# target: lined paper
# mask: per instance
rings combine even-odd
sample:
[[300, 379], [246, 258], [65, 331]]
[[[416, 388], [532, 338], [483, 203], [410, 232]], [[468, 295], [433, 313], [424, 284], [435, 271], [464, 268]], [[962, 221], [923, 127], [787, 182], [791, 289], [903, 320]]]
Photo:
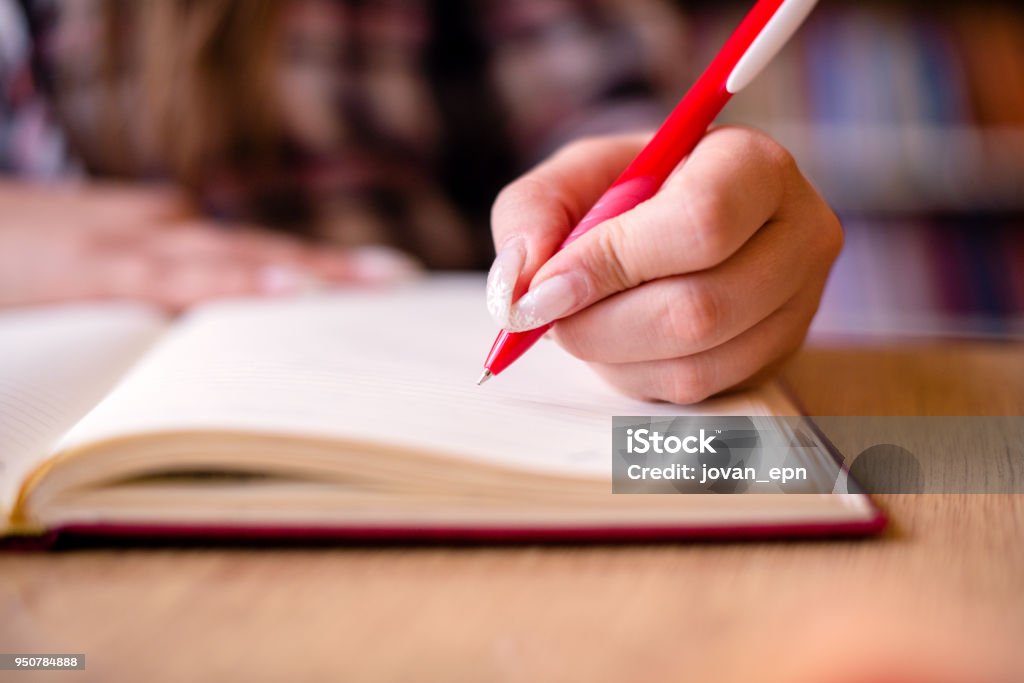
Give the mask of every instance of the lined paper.
[[554, 342], [542, 340], [510, 370], [479, 388], [475, 384], [485, 354], [497, 330], [485, 312], [482, 279], [475, 276], [437, 278], [397, 289], [341, 292], [288, 301], [232, 301], [205, 306], [178, 323], [124, 381], [62, 440], [61, 447], [69, 448], [127, 435], [187, 431], [241, 432], [372, 442], [398, 449], [443, 453], [450, 456], [540, 472], [608, 478], [612, 415], [769, 414], [787, 403], [776, 387], [687, 408], [630, 400], [609, 389], [584, 364], [565, 353]]
[[96, 404], [159, 334], [165, 323], [157, 312], [131, 304], [85, 304], [45, 307], [0, 314], [0, 507], [9, 511], [22, 479], [29, 469], [47, 456], [59, 438]]

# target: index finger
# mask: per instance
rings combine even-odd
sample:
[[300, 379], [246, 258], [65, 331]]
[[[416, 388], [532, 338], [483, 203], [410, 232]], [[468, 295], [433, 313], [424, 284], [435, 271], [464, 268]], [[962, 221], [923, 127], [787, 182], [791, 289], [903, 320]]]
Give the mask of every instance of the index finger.
[[569, 315], [612, 295], [658, 278], [704, 270], [725, 261], [777, 214], [798, 173], [790, 155], [765, 135], [740, 128], [724, 128], [711, 131], [654, 196], [589, 231], [549, 259], [536, 273], [527, 292], [513, 306], [508, 317], [514, 331], [530, 329]]
[[539, 268], [553, 255], [569, 233], [643, 146], [648, 137], [645, 133], [580, 140], [567, 145], [549, 159], [506, 187], [498, 196], [492, 210], [492, 233], [497, 255], [488, 278], [488, 307], [497, 319], [508, 312], [513, 300], [523, 292]]

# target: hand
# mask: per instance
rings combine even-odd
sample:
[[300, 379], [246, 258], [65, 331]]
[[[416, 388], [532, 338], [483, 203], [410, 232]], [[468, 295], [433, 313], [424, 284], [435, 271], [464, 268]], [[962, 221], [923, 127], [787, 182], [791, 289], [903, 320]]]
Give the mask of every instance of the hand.
[[559, 253], [554, 252], [573, 227], [646, 142], [646, 137], [626, 136], [592, 139], [573, 143], [501, 192], [492, 213], [493, 237], [499, 252], [488, 280], [488, 306], [498, 323], [507, 329], [529, 329], [556, 319], [555, 339], [572, 354], [587, 361], [614, 386], [633, 397], [687, 404], [763, 379], [800, 345], [816, 310], [829, 271], [842, 245], [842, 230], [835, 215], [799, 171], [791, 155], [765, 135], [748, 129], [725, 127], [712, 130], [651, 199], [591, 230]]
[[175, 312], [204, 300], [226, 296], [291, 294], [324, 284], [386, 282], [409, 277], [416, 269], [411, 259], [385, 248], [342, 249], [310, 244], [291, 237], [252, 227], [218, 225], [200, 217], [174, 191], [100, 185], [56, 188], [9, 183], [0, 183], [0, 307], [70, 300], [121, 298], [144, 300]]

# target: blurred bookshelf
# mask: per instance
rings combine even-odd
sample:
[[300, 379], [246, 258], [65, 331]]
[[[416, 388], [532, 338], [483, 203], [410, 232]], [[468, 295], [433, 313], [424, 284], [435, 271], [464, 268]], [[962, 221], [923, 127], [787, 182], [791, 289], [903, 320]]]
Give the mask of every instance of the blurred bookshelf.
[[[764, 129], [791, 150], [803, 169], [843, 219], [848, 243], [832, 277], [816, 327], [819, 332], [882, 334], [1024, 337], [1024, 2], [845, 2], [821, 2], [804, 28], [750, 88], [732, 102], [720, 120]], [[705, 65], [751, 4], [747, 2], [687, 2], [694, 64]]]

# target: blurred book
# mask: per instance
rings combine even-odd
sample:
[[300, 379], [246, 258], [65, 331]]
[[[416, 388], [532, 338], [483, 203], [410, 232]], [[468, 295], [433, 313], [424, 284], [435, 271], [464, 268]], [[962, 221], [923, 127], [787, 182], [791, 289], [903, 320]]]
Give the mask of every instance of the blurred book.
[[[1024, 337], [1024, 6], [1013, 2], [880, 3], [833, 2], [820, 4], [806, 25], [759, 78], [727, 107], [721, 121], [751, 125], [766, 131], [792, 151], [802, 169], [842, 218], [848, 242], [837, 264], [813, 330], [817, 335]], [[688, 4], [693, 14], [694, 64], [704, 65], [749, 6], [748, 2]]]
[[[1024, 77], [1024, 8], [1012, 3], [946, 4], [923, 11], [919, 5], [900, 3], [823, 3], [804, 27], [758, 80], [726, 109], [721, 120], [759, 127], [786, 144], [832, 205], [841, 212], [876, 213], [943, 210], [1024, 210]], [[705, 65], [747, 6], [730, 3], [698, 10], [694, 23], [695, 63]]]
[[1024, 339], [1024, 231], [1018, 222], [986, 216], [963, 216], [925, 219], [846, 219], [846, 244], [837, 261], [812, 328], [812, 335], [819, 337], [954, 337]]

